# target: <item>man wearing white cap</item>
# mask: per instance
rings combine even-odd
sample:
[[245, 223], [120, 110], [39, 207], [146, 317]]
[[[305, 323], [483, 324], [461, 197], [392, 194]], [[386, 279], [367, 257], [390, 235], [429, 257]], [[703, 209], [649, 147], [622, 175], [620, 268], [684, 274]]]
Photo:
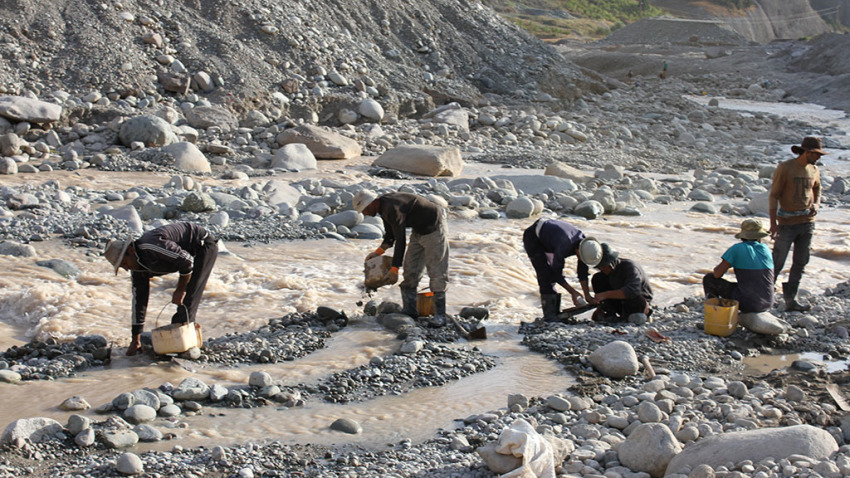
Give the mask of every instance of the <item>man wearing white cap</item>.
[[594, 267], [600, 271], [592, 276], [591, 283], [594, 293], [591, 303], [599, 304], [591, 319], [600, 322], [621, 322], [626, 321], [638, 325], [646, 323], [652, 311], [651, 306], [653, 294], [647, 275], [641, 266], [632, 260], [619, 257], [619, 253], [606, 243], [601, 243], [601, 258]]
[[[582, 299], [588, 303], [591, 299], [588, 281], [589, 273], [589, 266], [595, 266], [601, 258], [601, 245], [593, 238], [587, 238], [581, 230], [564, 221], [547, 219], [539, 219], [524, 231], [523, 238], [524, 248], [535, 270], [538, 282], [544, 319], [550, 319], [560, 313], [561, 295], [555, 291], [555, 283], [568, 291], [575, 306], [583, 305]], [[582, 291], [581, 293], [568, 283], [563, 273], [565, 259], [574, 255], [577, 257], [577, 275]]]
[[[381, 245], [367, 256], [367, 260], [383, 254], [387, 249], [395, 246], [392, 263], [386, 282], [391, 285], [397, 282], [399, 268], [403, 268], [403, 280], [400, 286], [404, 314], [416, 318], [418, 314], [416, 306], [417, 288], [420, 280], [427, 268], [430, 289], [434, 294], [435, 318], [446, 319], [446, 291], [448, 279], [449, 248], [444, 208], [423, 197], [413, 194], [400, 192], [390, 193], [379, 196], [371, 190], [360, 190], [351, 202], [355, 210], [369, 216], [380, 215], [384, 225], [385, 233]], [[409, 244], [406, 244], [406, 231], [408, 227], [412, 229]]]
[[199, 304], [206, 284], [214, 265], [218, 250], [216, 241], [208, 231], [199, 225], [183, 222], [163, 226], [149, 231], [136, 241], [129, 238], [122, 240], [112, 240], [107, 244], [103, 254], [113, 266], [116, 274], [121, 267], [131, 272], [133, 298], [132, 303], [133, 312], [131, 330], [131, 343], [128, 348], [127, 355], [133, 355], [141, 349], [141, 334], [144, 328], [150, 288], [149, 278], [175, 272], [180, 274], [171, 302], [178, 305], [178, 310], [171, 319], [172, 324], [177, 323], [194, 322]]
[[[761, 312], [769, 310], [772, 306], [774, 299], [774, 264], [770, 249], [759, 240], [770, 234], [758, 220], [746, 218], [741, 225], [741, 231], [734, 236], [742, 241], [734, 244], [722, 256], [722, 260], [712, 271], [703, 278], [703, 285], [706, 296], [738, 300], [740, 312]], [[721, 277], [732, 267], [738, 282], [727, 281]]]

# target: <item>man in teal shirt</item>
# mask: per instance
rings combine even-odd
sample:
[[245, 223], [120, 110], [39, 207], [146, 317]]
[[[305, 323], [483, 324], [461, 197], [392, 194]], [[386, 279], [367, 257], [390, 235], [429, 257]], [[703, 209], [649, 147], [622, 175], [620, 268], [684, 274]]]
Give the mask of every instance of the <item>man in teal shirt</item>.
[[[774, 303], [774, 265], [771, 250], [759, 240], [770, 234], [758, 220], [746, 218], [741, 225], [741, 230], [735, 237], [742, 241], [730, 247], [722, 256], [721, 262], [708, 274], [703, 279], [703, 285], [706, 296], [733, 299], [739, 302], [739, 310], [744, 313], [768, 311]], [[728, 281], [722, 278], [728, 268], [733, 268], [738, 282]]]

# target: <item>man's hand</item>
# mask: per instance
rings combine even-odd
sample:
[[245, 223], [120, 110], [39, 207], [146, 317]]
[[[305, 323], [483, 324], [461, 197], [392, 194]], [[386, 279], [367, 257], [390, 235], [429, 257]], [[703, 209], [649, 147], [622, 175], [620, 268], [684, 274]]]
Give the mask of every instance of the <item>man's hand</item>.
[[591, 304], [599, 304], [601, 301], [601, 297], [600, 299], [599, 294], [598, 294], [595, 296], [591, 297], [589, 301], [587, 301]]
[[817, 215], [818, 214], [819, 204], [813, 204], [810, 209], [809, 216], [812, 217]]
[[398, 268], [392, 267], [387, 273], [384, 279], [386, 285], [390, 285], [394, 284], [398, 282]]
[[576, 292], [572, 293], [571, 296], [573, 304], [578, 307], [586, 304], [585, 300], [580, 293], [576, 291]]
[[132, 339], [130, 344], [127, 349], [126, 354], [128, 356], [132, 356], [136, 354], [141, 348], [140, 335], [135, 335]]
[[374, 258], [379, 257], [379, 255], [375, 252], [373, 251], [366, 256], [365, 261], [367, 262]]
[[771, 223], [769, 230], [771, 239], [774, 240], [779, 230], [779, 227], [777, 223]]
[[172, 303], [179, 306], [183, 305], [183, 300], [185, 296], [185, 290], [177, 289], [173, 292], [172, 299]]

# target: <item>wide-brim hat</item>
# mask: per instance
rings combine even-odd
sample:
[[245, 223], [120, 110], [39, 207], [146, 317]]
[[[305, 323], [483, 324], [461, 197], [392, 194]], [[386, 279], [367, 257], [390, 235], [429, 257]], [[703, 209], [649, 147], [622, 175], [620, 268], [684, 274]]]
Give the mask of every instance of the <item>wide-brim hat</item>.
[[745, 219], [741, 224], [741, 231], [734, 236], [737, 238], [747, 240], [757, 240], [770, 235], [769, 231], [765, 229], [763, 224], [759, 221], [754, 219]]
[[792, 153], [799, 155], [806, 151], [812, 151], [824, 155], [828, 154], [823, 150], [822, 140], [817, 137], [804, 137], [800, 146], [795, 145], [791, 146]]
[[128, 237], [124, 239], [113, 239], [108, 242], [103, 252], [103, 256], [113, 265], [116, 276], [123, 260], [129, 246], [133, 241], [132, 237]]
[[619, 253], [615, 250], [607, 243], [602, 243], [601, 246], [602, 256], [599, 262], [595, 267], [599, 269], [612, 264], [618, 259]]
[[588, 237], [579, 242], [578, 252], [580, 260], [590, 267], [594, 267], [602, 260], [602, 247], [596, 238], [592, 237]]
[[378, 196], [374, 191], [364, 189], [357, 192], [352, 200], [352, 205], [354, 209], [358, 212], [362, 213]]

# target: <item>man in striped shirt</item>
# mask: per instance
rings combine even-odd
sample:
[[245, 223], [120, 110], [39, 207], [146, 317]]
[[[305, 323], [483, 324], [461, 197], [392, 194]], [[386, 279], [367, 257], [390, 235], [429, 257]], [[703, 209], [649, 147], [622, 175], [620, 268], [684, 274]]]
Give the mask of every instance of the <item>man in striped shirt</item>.
[[214, 265], [218, 250], [216, 241], [208, 231], [199, 225], [183, 222], [163, 226], [147, 232], [139, 239], [112, 240], [107, 245], [103, 255], [114, 265], [116, 275], [120, 267], [131, 272], [133, 300], [132, 299], [133, 317], [131, 328], [132, 339], [126, 355], [134, 355], [141, 349], [140, 337], [144, 327], [150, 289], [150, 278], [176, 272], [180, 274], [171, 302], [178, 305], [178, 310], [171, 319], [172, 324], [177, 323], [194, 322], [199, 304], [206, 284]]

